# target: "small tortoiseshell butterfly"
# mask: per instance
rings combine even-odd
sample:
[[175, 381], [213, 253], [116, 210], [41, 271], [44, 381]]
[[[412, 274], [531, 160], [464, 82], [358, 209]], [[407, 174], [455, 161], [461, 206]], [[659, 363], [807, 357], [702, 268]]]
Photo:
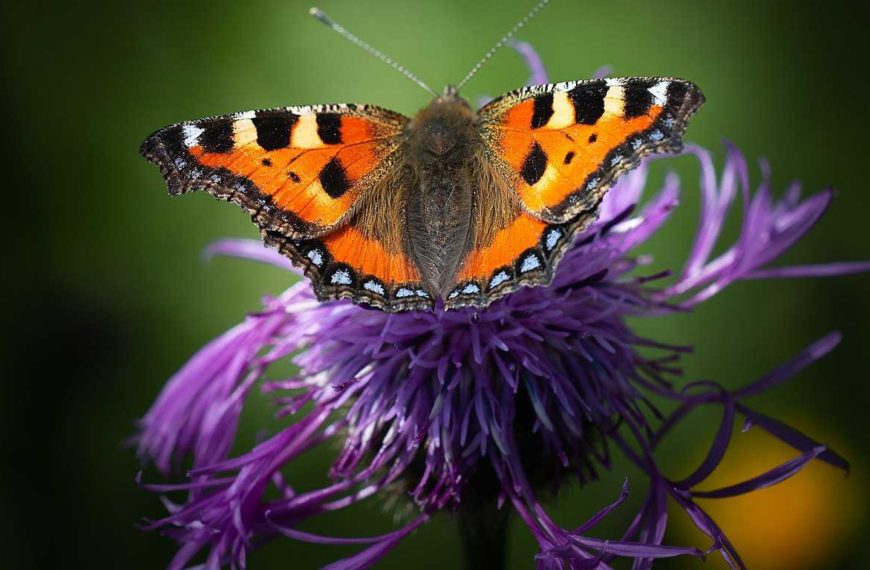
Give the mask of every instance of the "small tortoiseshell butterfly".
[[[595, 220], [602, 198], [618, 177], [651, 153], [679, 152], [687, 121], [703, 102], [701, 91], [691, 82], [671, 78], [613, 78], [531, 86], [507, 93], [475, 111], [452, 85], [412, 118], [375, 106], [346, 104], [287, 107], [226, 115], [171, 125], [154, 133], [142, 144], [141, 154], [159, 166], [172, 196], [199, 189], [240, 206], [256, 223], [266, 244], [276, 248], [304, 270], [320, 300], [347, 298], [359, 304], [391, 312], [431, 308], [441, 299], [447, 309], [486, 305], [522, 286], [546, 285], [574, 236]], [[317, 11], [312, 14], [401, 70], [431, 92], [421, 81]], [[547, 1], [542, 2], [496, 46], [500, 45]], [[459, 88], [479, 69], [482, 62], [459, 84]]]

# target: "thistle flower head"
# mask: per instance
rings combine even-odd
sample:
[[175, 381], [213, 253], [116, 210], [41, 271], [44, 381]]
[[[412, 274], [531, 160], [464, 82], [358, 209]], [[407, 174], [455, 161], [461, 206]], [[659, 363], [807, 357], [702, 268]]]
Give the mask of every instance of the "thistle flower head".
[[[186, 491], [184, 503], [169, 503], [169, 515], [150, 524], [179, 540], [180, 548], [170, 567], [179, 569], [204, 550], [208, 567], [244, 566], [247, 551], [264, 539], [281, 535], [307, 542], [366, 545], [358, 554], [335, 564], [333, 568], [360, 568], [372, 564], [420, 525], [439, 512], [461, 512], [485, 504], [516, 512], [539, 542], [539, 568], [607, 568], [613, 557], [633, 557], [636, 568], [649, 568], [655, 558], [719, 551], [736, 568], [743, 564], [727, 538], [694, 500], [699, 497], [724, 498], [777, 483], [815, 457], [846, 469], [846, 460], [815, 440], [745, 405], [744, 399], [785, 380], [835, 347], [840, 336], [829, 334], [768, 375], [732, 392], [712, 382], [683, 382], [677, 362], [687, 347], [672, 346], [639, 335], [628, 325], [628, 317], [656, 317], [693, 308], [735, 281], [754, 278], [836, 275], [870, 269], [863, 263], [770, 269], [768, 265], [812, 228], [831, 200], [829, 190], [802, 200], [795, 185], [779, 201], [772, 196], [767, 172], [758, 188], [750, 188], [745, 158], [731, 146], [719, 177], [708, 152], [693, 146], [687, 152], [698, 160], [703, 203], [698, 233], [681, 273], [663, 284], [670, 275], [633, 251], [661, 228], [677, 204], [681, 184], [673, 174], [646, 200], [647, 165], [622, 178], [606, 197], [598, 222], [578, 237], [549, 287], [525, 288], [483, 309], [385, 314], [341, 302], [318, 304], [306, 282], [297, 284], [200, 351], [170, 381], [142, 422], [139, 451], [165, 473], [192, 457], [186, 481], [176, 485], [148, 485], [157, 491]], [[614, 451], [626, 456], [649, 476], [650, 487], [642, 505], [621, 536], [606, 540], [589, 536], [597, 524], [625, 501], [629, 485], [596, 515], [568, 530], [553, 522], [544, 505], [551, 489], [566, 481], [587, 482], [609, 466]], [[696, 490], [722, 459], [738, 415], [797, 449], [795, 459], [747, 481], [720, 490]], [[408, 521], [394, 533], [368, 538], [337, 538], [309, 534], [298, 527], [308, 518], [397, 492], [408, 498]], [[721, 425], [705, 459], [690, 476], [676, 481], [659, 468], [652, 452], [663, 436], [689, 412], [706, 404], [721, 408]], [[239, 416], [248, 394], [256, 387], [272, 394], [287, 425], [246, 453], [230, 457]], [[292, 487], [294, 459], [329, 440], [341, 443], [324, 487], [301, 493]], [[679, 505], [711, 540], [700, 548], [663, 545], [669, 499]], [[283, 257], [252, 242], [233, 240], [216, 243], [209, 253], [248, 257], [291, 269]], [[713, 257], [724, 220], [739, 196], [743, 205], [742, 227], [737, 241]], [[299, 369], [291, 378], [272, 378], [270, 365], [289, 358]], [[649, 396], [672, 402], [667, 412], [651, 406]], [[537, 81], [544, 69], [532, 58]]]

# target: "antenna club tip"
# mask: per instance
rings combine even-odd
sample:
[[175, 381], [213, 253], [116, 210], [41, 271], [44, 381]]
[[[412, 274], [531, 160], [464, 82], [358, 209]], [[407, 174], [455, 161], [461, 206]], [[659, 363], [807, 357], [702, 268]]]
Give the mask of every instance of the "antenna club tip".
[[316, 7], [311, 7], [308, 11], [309, 15], [313, 17], [319, 21], [327, 25], [331, 25], [333, 23], [328, 16], [322, 11]]

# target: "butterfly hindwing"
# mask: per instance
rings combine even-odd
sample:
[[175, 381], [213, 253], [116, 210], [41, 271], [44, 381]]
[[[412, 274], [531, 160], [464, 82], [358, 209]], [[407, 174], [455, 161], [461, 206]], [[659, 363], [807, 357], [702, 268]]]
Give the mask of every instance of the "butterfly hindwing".
[[516, 291], [521, 286], [545, 285], [551, 281], [556, 267], [576, 234], [595, 219], [592, 215], [580, 215], [572, 221], [562, 224], [545, 222], [522, 210], [513, 221], [498, 231], [490, 243], [473, 249], [464, 262], [455, 286], [446, 297], [445, 304], [450, 309], [468, 306], [485, 306], [497, 299]]
[[667, 78], [613, 78], [527, 87], [500, 97], [480, 110], [483, 137], [493, 157], [508, 174], [524, 210], [547, 222], [566, 223], [581, 213], [595, 210], [607, 190], [621, 174], [636, 166], [641, 158], [652, 153], [677, 152], [682, 148], [682, 137], [688, 119], [704, 101], [700, 90], [691, 82]]
[[369, 218], [378, 205], [372, 194], [383, 193], [384, 180], [393, 180], [399, 139], [408, 118], [381, 108], [362, 105], [327, 105], [263, 110], [216, 117], [172, 125], [154, 133], [142, 144], [141, 153], [159, 166], [172, 195], [201, 190], [236, 204], [249, 213], [260, 229], [266, 243], [276, 247], [307, 273], [320, 300], [346, 298], [390, 311], [430, 306], [432, 301], [421, 289], [418, 273], [402, 251], [385, 242], [402, 241], [394, 236], [403, 230], [394, 224], [387, 231], [371, 232], [355, 223]]
[[356, 303], [391, 312], [417, 309], [432, 308], [434, 300], [422, 285], [418, 271], [402, 251], [390, 251], [379, 241], [361, 231], [355, 224], [350, 223], [319, 239], [303, 240], [293, 240], [279, 234], [265, 234], [264, 241], [292, 259], [298, 259], [307, 276], [311, 277], [314, 289], [319, 299], [349, 298]]

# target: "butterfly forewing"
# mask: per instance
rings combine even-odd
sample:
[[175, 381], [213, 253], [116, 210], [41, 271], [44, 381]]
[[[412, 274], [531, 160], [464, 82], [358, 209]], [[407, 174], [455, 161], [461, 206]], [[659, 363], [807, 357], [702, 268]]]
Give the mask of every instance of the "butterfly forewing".
[[642, 157], [655, 152], [676, 152], [682, 148], [682, 136], [688, 119], [704, 100], [700, 90], [690, 82], [667, 78], [615, 78], [535, 86], [512, 92], [490, 103], [480, 110], [481, 124], [493, 156], [505, 164], [524, 209], [542, 220], [561, 223], [569, 221], [581, 213], [595, 209], [606, 191], [619, 175], [636, 166]]
[[396, 150], [396, 138], [407, 120], [402, 116], [376, 107], [349, 105], [325, 105], [313, 107], [294, 107], [247, 112], [172, 125], [155, 133], [144, 142], [141, 149], [142, 154], [160, 167], [172, 194], [202, 189], [219, 197], [235, 202], [251, 214], [254, 220], [263, 230], [278, 231], [293, 237], [313, 237], [322, 235], [340, 224], [364, 191], [370, 180]]

